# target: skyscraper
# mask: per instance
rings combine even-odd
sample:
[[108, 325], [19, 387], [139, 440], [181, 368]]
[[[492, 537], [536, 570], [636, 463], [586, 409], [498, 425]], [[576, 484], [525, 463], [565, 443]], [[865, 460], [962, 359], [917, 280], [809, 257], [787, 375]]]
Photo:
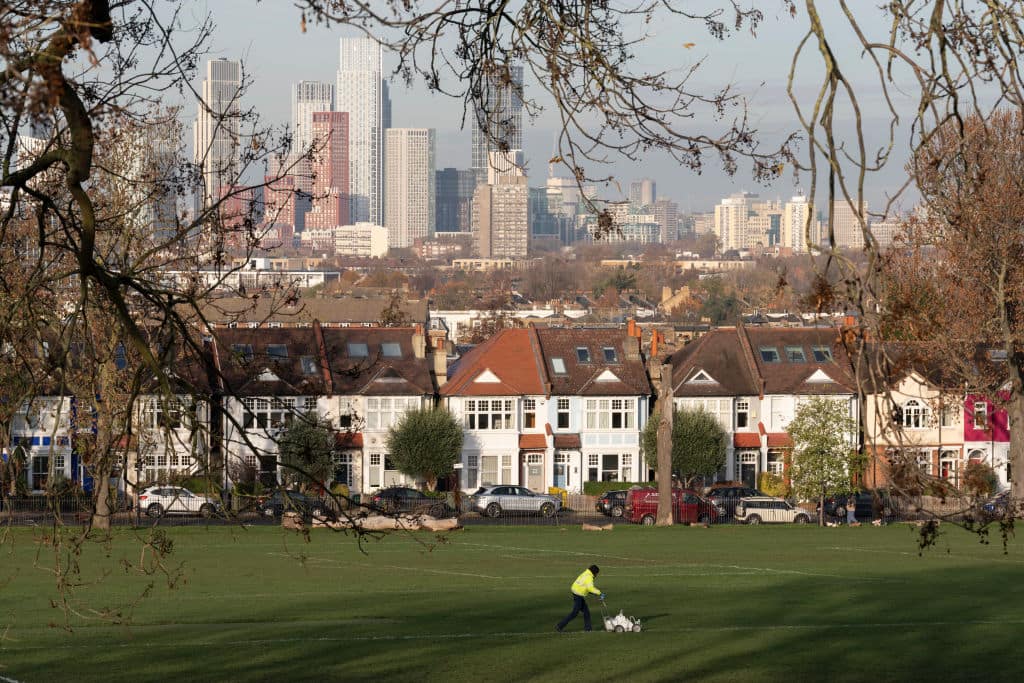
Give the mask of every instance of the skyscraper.
[[207, 61], [206, 78], [202, 81], [201, 92], [194, 132], [194, 162], [202, 168], [203, 186], [197, 199], [197, 208], [211, 205], [220, 195], [220, 188], [235, 183], [239, 168], [241, 65], [239, 61], [220, 58]]
[[313, 141], [312, 126], [312, 117], [314, 112], [326, 112], [334, 110], [334, 86], [330, 83], [303, 80], [292, 85], [292, 95], [291, 104], [293, 137], [291, 148], [293, 153], [302, 154], [309, 150]]
[[412, 246], [415, 240], [432, 237], [435, 229], [435, 135], [433, 129], [413, 128], [390, 128], [385, 133], [385, 192], [387, 199], [384, 224], [388, 229], [388, 242], [390, 247], [401, 248]]
[[[807, 221], [810, 209], [810, 205], [806, 197], [802, 195], [797, 195], [784, 205], [782, 227], [779, 245], [784, 248], [791, 248], [795, 252], [805, 252], [808, 246], [807, 233]], [[812, 243], [817, 242], [817, 237], [814, 233], [814, 225], [812, 221], [810, 238]]]
[[350, 223], [349, 185], [349, 137], [348, 114], [344, 112], [313, 112], [312, 117], [312, 134], [318, 142], [318, 150], [313, 161], [312, 207], [305, 217], [304, 229], [332, 228]]
[[475, 188], [475, 177], [471, 169], [444, 168], [436, 172], [435, 194], [436, 198], [435, 209], [436, 216], [435, 223], [435, 232], [470, 232], [472, 222], [471, 213], [473, 192]]
[[488, 172], [492, 152], [503, 152], [523, 149], [522, 122], [522, 106], [523, 66], [513, 65], [506, 68], [496, 67], [484, 74], [482, 100], [474, 109], [474, 124], [472, 130], [472, 168], [478, 185], [487, 182]]
[[351, 203], [350, 216], [352, 221], [367, 221], [381, 225], [383, 217], [382, 174], [383, 150], [383, 131], [390, 127], [390, 104], [387, 82], [382, 79], [382, 50], [379, 43], [369, 38], [340, 38], [340, 57], [335, 98], [335, 111], [348, 113], [349, 147], [349, 174]]
[[334, 110], [334, 88], [333, 84], [316, 81], [301, 81], [292, 85], [292, 97], [291, 104], [293, 136], [289, 155], [286, 161], [287, 175], [293, 177], [295, 187], [305, 193], [312, 192], [312, 161], [308, 156], [314, 141], [312, 130], [312, 113]]
[[655, 181], [649, 178], [644, 178], [630, 184], [630, 189], [629, 200], [630, 204], [638, 208], [653, 206], [657, 199], [656, 194], [656, 185]]
[[664, 244], [678, 239], [679, 233], [679, 210], [677, 204], [667, 199], [659, 199], [650, 204], [654, 217], [654, 221], [660, 226], [660, 242]]

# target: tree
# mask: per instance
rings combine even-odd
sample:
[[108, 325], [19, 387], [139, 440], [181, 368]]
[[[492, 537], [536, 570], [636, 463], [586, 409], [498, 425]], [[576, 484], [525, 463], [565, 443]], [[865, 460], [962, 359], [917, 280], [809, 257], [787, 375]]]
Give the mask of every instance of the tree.
[[398, 423], [390, 429], [387, 438], [387, 447], [398, 470], [425, 482], [428, 490], [435, 491], [438, 478], [451, 474], [461, 454], [463, 439], [462, 425], [444, 408], [426, 408], [405, 413]]
[[[825, 495], [850, 493], [855, 490], [854, 478], [863, 463], [856, 450], [855, 437], [857, 430], [856, 421], [850, 416], [848, 403], [823, 397], [815, 397], [805, 403], [801, 403], [787, 429], [793, 441], [793, 454], [789, 473], [794, 494], [800, 498], [818, 501], [819, 509], [823, 511]], [[819, 516], [819, 524], [824, 524], [824, 513]]]
[[[714, 416], [702, 410], [678, 409], [673, 412], [671, 438], [671, 452], [672, 472], [679, 477], [685, 487], [692, 488], [698, 478], [711, 477], [725, 465], [728, 436]], [[649, 420], [642, 435], [643, 450], [648, 463], [652, 468], [657, 465], [657, 436], [658, 420]]]
[[286, 487], [298, 486], [304, 490], [325, 488], [326, 482], [332, 477], [334, 470], [333, 452], [335, 445], [335, 432], [330, 422], [313, 414], [298, 415], [278, 441], [278, 458], [282, 471], [282, 480]]

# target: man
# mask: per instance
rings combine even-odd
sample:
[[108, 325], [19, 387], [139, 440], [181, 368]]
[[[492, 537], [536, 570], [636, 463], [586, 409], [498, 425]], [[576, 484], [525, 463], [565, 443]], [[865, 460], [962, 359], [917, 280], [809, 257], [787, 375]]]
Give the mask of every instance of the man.
[[582, 611], [584, 619], [584, 630], [590, 632], [592, 628], [590, 612], [585, 597], [590, 594], [599, 595], [602, 601], [605, 596], [594, 584], [595, 577], [599, 572], [599, 566], [592, 565], [577, 577], [570, 588], [573, 599], [573, 607], [571, 612], [557, 624], [556, 631], [562, 632], [565, 626], [571, 621]]

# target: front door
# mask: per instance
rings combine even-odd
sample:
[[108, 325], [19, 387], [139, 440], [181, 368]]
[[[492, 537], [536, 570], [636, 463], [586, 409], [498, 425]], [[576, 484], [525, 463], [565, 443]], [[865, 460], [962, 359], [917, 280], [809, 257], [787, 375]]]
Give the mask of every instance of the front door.
[[534, 491], [542, 491], [544, 483], [543, 458], [543, 453], [528, 453], [526, 456], [526, 477], [527, 487]]
[[756, 488], [756, 464], [743, 463], [741, 466], [741, 479], [744, 485], [751, 488]]
[[553, 483], [555, 487], [566, 488], [568, 484], [568, 462], [569, 456], [566, 454], [556, 454], [555, 458], [553, 478]]

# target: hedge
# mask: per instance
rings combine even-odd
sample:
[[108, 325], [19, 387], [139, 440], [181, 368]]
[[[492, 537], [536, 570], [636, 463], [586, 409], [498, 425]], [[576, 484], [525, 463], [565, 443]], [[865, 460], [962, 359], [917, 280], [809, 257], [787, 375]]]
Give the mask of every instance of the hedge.
[[589, 481], [584, 483], [583, 494], [599, 496], [606, 491], [628, 489], [634, 486], [647, 487], [657, 487], [657, 482], [619, 482]]

